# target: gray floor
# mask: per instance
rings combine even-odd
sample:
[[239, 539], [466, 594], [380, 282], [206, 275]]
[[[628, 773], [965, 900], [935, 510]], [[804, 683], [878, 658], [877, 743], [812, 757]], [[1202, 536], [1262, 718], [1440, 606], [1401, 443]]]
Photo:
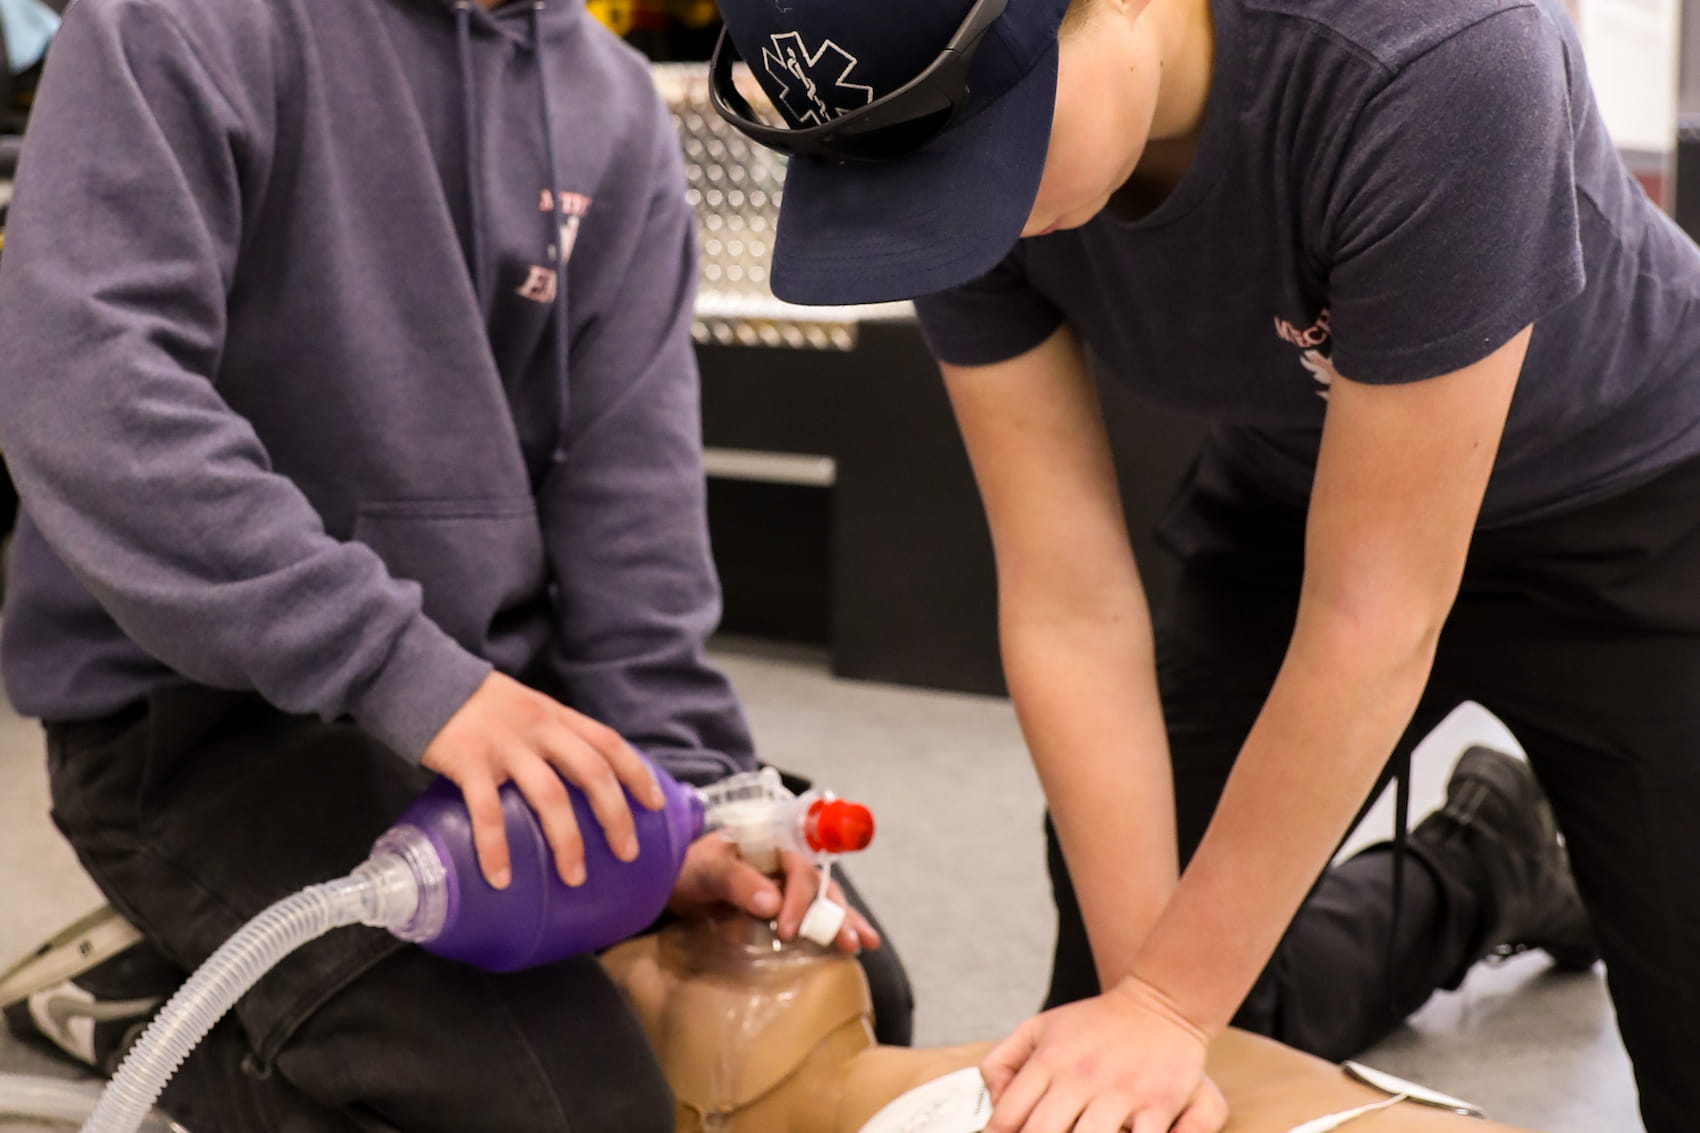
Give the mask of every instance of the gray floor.
[[[1004, 701], [833, 680], [818, 657], [727, 642], [717, 652], [744, 696], [764, 757], [872, 805], [879, 821], [876, 842], [852, 867], [903, 954], [919, 992], [919, 1042], [945, 1044], [1000, 1036], [1036, 1007], [1045, 982], [1052, 921], [1041, 857], [1039, 793], [1010, 708]], [[1601, 975], [1555, 976], [1534, 956], [1477, 970], [1458, 993], [1439, 995], [1403, 1029], [1362, 1060], [1479, 1103], [1498, 1119], [1549, 1133], [1630, 1133], [1639, 1129], [1628, 1065], [1619, 1047]], [[0, 709], [0, 968], [95, 902], [95, 894], [46, 819], [39, 736], [33, 726]], [[1438, 802], [1451, 757], [1464, 737], [1492, 735], [1493, 722], [1464, 713], [1417, 760], [1416, 799], [1420, 809]], [[0, 1035], [0, 1071], [64, 1071]]]

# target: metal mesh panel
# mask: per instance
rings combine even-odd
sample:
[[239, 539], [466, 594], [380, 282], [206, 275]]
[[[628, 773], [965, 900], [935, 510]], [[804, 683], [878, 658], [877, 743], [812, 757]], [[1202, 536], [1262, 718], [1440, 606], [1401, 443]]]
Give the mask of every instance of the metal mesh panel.
[[[909, 303], [857, 307], [805, 307], [784, 303], [772, 294], [768, 280], [773, 239], [783, 192], [786, 159], [753, 142], [723, 121], [708, 103], [708, 69], [706, 64], [652, 64], [652, 74], [678, 129], [686, 166], [687, 197], [697, 215], [701, 271], [693, 334], [698, 342], [807, 349], [850, 350], [855, 348], [857, 323], [863, 319], [907, 316]], [[739, 86], [754, 106], [764, 101], [760, 88], [740, 65]]]

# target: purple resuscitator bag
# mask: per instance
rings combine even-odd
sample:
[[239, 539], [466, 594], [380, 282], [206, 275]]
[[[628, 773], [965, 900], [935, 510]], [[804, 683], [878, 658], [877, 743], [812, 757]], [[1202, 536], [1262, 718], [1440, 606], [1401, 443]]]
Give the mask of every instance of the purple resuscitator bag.
[[439, 955], [493, 971], [512, 971], [599, 950], [639, 933], [661, 915], [690, 845], [703, 832], [704, 808], [698, 792], [651, 764], [667, 804], [655, 812], [628, 797], [639, 844], [638, 858], [626, 863], [615, 857], [582, 791], [565, 783], [584, 843], [586, 881], [574, 888], [561, 881], [540, 824], [516, 787], [507, 783], [500, 790], [512, 865], [512, 881], [503, 891], [490, 887], [478, 868], [469, 815], [457, 785], [440, 778], [409, 806], [373, 850], [403, 853], [426, 878], [418, 915], [397, 934]]

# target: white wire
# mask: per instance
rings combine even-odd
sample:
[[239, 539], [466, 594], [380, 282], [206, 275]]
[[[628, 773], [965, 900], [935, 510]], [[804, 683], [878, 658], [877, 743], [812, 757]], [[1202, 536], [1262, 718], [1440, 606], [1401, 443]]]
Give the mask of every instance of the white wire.
[[1407, 1094], [1399, 1094], [1386, 1099], [1316, 1118], [1293, 1127], [1287, 1133], [1328, 1133], [1359, 1117], [1388, 1108], [1408, 1098]]

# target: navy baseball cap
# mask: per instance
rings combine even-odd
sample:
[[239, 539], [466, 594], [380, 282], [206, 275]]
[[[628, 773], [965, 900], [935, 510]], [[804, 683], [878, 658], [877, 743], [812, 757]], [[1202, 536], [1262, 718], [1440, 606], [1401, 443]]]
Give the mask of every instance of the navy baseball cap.
[[[918, 150], [889, 160], [836, 162], [797, 155], [789, 163], [773, 256], [770, 285], [781, 300], [810, 305], [849, 305], [914, 298], [966, 282], [994, 268], [1018, 240], [1036, 198], [1049, 144], [1057, 77], [1057, 34], [1070, 0], [1011, 0], [979, 41], [967, 73], [968, 98], [951, 125]], [[897, 91], [932, 65], [974, 8], [974, 0], [718, 0], [727, 34], [776, 109], [791, 127], [818, 125]]]

